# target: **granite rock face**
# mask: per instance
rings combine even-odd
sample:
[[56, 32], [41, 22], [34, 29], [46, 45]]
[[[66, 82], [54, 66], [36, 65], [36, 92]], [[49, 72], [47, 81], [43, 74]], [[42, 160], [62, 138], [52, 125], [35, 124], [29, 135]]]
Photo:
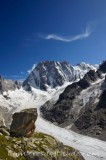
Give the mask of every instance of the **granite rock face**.
[[14, 113], [13, 115], [13, 119], [12, 123], [10, 127], [10, 135], [16, 137], [24, 137], [22, 136], [26, 137], [30, 137], [34, 132], [35, 128], [35, 122], [37, 118], [37, 109], [31, 108], [33, 109], [29, 108], [31, 109], [26, 109], [20, 112]]
[[79, 64], [78, 65], [74, 67], [69, 63], [65, 61], [61, 62], [51, 61], [45, 61], [38, 63], [38, 65], [32, 70], [27, 79], [23, 82], [23, 87], [26, 89], [30, 87], [27, 87], [27, 84], [35, 88], [38, 88], [42, 90], [47, 90], [48, 88], [49, 87], [54, 88], [58, 86], [62, 86], [65, 82], [72, 82], [82, 78], [88, 71], [92, 69], [96, 69], [97, 68], [93, 66], [88, 64], [83, 63]]

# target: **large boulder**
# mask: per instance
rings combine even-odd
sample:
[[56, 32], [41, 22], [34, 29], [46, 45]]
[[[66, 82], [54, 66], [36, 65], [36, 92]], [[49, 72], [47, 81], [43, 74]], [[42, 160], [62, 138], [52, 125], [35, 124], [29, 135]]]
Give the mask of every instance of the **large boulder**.
[[37, 109], [33, 108], [29, 108], [31, 109], [27, 109], [20, 111], [22, 112], [18, 112], [13, 115], [13, 120], [11, 125], [10, 126], [10, 135], [16, 137], [24, 137], [22, 136], [26, 137], [30, 137], [34, 132], [35, 128], [35, 122], [37, 118]]

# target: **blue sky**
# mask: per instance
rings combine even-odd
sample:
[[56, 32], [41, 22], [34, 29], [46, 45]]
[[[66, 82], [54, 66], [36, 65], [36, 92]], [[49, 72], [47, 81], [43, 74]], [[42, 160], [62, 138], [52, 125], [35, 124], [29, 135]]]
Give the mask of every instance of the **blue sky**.
[[60, 61], [65, 60], [69, 61], [73, 65], [74, 65], [82, 61], [93, 64], [99, 63], [106, 58], [106, 0], [1, 0], [0, 3], [0, 74], [5, 76], [7, 78], [18, 79], [22, 79], [26, 77], [27, 71], [31, 68], [34, 63], [45, 60], [53, 60]]

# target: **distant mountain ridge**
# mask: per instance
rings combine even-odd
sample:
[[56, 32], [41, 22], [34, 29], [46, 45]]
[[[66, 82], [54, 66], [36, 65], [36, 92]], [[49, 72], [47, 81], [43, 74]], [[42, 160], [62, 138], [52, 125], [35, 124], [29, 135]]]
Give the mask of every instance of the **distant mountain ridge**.
[[21, 85], [20, 82], [16, 81], [8, 80], [4, 79], [1, 75], [0, 78], [0, 94], [4, 94], [2, 93], [6, 91], [6, 93], [9, 89], [10, 90], [20, 89]]
[[39, 63], [38, 64], [33, 70], [32, 70], [27, 79], [23, 82], [23, 86], [24, 88], [28, 88], [30, 86], [43, 90], [47, 90], [49, 87], [54, 88], [58, 86], [62, 86], [65, 82], [73, 82], [78, 80], [82, 78], [85, 74], [86, 73], [90, 70], [95, 70], [99, 67], [96, 65], [90, 65], [83, 62], [78, 64], [77, 66], [73, 66], [69, 63], [65, 61], [61, 62], [53, 61], [43, 61]]

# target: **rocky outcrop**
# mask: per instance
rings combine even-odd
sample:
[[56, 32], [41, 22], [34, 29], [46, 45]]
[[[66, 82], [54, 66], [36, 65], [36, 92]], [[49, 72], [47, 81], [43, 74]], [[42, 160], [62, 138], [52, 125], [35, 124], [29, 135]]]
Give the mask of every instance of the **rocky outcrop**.
[[0, 77], [0, 94], [3, 94], [4, 91], [13, 90], [17, 89], [15, 88], [19, 89], [21, 86], [20, 82], [16, 81], [9, 80], [5, 80], [1, 75]]
[[61, 143], [57, 140], [51, 136], [41, 133], [36, 132], [32, 137], [27, 138], [21, 137], [23, 138], [17, 138], [8, 136], [0, 135], [0, 159], [5, 160], [26, 160], [84, 160], [83, 156], [81, 155], [79, 151], [71, 147], [66, 146]]
[[29, 108], [31, 109], [26, 109], [21, 111], [21, 112], [14, 113], [13, 115], [13, 119], [12, 123], [10, 127], [10, 135], [16, 137], [24, 137], [22, 136], [26, 137], [30, 137], [34, 132], [35, 128], [35, 122], [37, 118], [37, 109], [31, 108], [33, 109]]
[[58, 86], [62, 86], [65, 82], [70, 82], [75, 81], [82, 78], [85, 74], [87, 72], [92, 69], [94, 69], [98, 68], [91, 65], [84, 63], [78, 64], [78, 65], [74, 67], [69, 64], [69, 63], [65, 61], [61, 62], [51, 61], [45, 61], [41, 62], [32, 70], [27, 79], [23, 82], [23, 86], [25, 89], [30, 88], [26, 86], [29, 85], [35, 88], [38, 88], [42, 90], [47, 90], [48, 88], [49, 87], [54, 88]]

